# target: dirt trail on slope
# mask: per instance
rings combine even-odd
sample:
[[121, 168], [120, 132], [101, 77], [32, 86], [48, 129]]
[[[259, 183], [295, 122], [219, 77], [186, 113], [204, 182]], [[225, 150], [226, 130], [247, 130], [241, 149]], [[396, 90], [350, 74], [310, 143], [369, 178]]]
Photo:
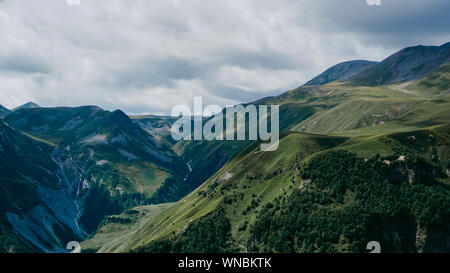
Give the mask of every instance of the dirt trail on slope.
[[402, 92], [407, 94], [414, 95], [415, 95], [414, 93], [406, 89], [406, 87], [407, 87], [415, 82], [416, 81], [410, 81], [393, 87], [391, 87], [391, 89]]

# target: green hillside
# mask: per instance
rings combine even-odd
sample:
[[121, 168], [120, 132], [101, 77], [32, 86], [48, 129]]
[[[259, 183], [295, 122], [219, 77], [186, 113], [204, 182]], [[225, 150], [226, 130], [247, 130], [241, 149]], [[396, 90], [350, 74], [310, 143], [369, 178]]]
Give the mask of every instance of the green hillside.
[[[338, 145], [347, 139], [309, 135], [295, 133], [285, 134], [281, 141], [279, 150], [272, 153], [265, 153], [259, 152], [259, 146], [255, 144], [239, 153], [217, 173], [191, 194], [157, 216], [140, 229], [121, 241], [113, 244], [107, 244], [99, 251], [124, 251], [135, 245], [147, 242], [151, 239], [166, 237], [183, 228], [190, 222], [205, 216], [219, 206], [224, 206], [227, 213], [235, 215], [233, 225], [238, 231], [238, 226], [244, 225], [247, 217], [242, 217], [243, 213], [254, 214], [246, 210], [255, 200], [257, 194], [261, 203], [272, 199], [281, 194], [284, 187], [286, 178], [290, 179], [294, 172], [294, 163], [315, 152]], [[246, 237], [246, 231], [242, 230], [242, 237]], [[292, 146], [300, 148], [292, 150]], [[289, 182], [286, 186], [293, 186]]]
[[313, 89], [300, 88], [289, 92], [286, 98], [288, 101], [293, 100], [290, 104], [302, 105], [307, 104], [314, 109], [310, 117], [292, 126], [292, 130], [304, 132], [327, 134], [336, 134], [349, 133], [358, 131], [362, 134], [376, 134], [423, 128], [423, 127], [446, 123], [448, 119], [450, 106], [450, 97], [447, 93], [437, 97], [422, 94], [408, 94], [395, 89], [399, 86], [371, 87], [359, 87], [349, 86], [344, 83], [333, 83]]
[[450, 90], [450, 63], [445, 63], [440, 67], [436, 70], [430, 73], [423, 78], [414, 83], [407, 88], [411, 90], [416, 91], [420, 94], [435, 96], [444, 96], [449, 94]]
[[[444, 175], [422, 174], [410, 184], [407, 175], [393, 176], [390, 171], [408, 174], [409, 167], [417, 171], [417, 167], [407, 164], [417, 164], [414, 158], [423, 158], [423, 173], [429, 168], [448, 169], [450, 164], [449, 125], [412, 132], [387, 135], [371, 138], [357, 138], [353, 139], [296, 133], [285, 134], [281, 141], [279, 150], [272, 153], [260, 153], [255, 145], [245, 149], [236, 156], [208, 181], [191, 194], [157, 216], [133, 233], [117, 242], [105, 244], [99, 252], [120, 252], [133, 250], [142, 251], [162, 251], [159, 247], [164, 246], [167, 251], [167, 242], [175, 241], [199, 240], [188, 231], [193, 224], [207, 222], [208, 217], [219, 217], [215, 214], [220, 210], [229, 222], [231, 235], [226, 251], [245, 252], [255, 247], [260, 251], [277, 251], [278, 248], [270, 250], [267, 245], [254, 246], [250, 240], [255, 234], [260, 235], [260, 220], [267, 211], [268, 204], [281, 204], [294, 198], [308, 186], [308, 176], [306, 171], [310, 165], [313, 158], [321, 158], [321, 154], [327, 155], [332, 151], [350, 151], [355, 154], [343, 154], [362, 165], [364, 160], [381, 152], [381, 157], [372, 157], [368, 164], [387, 167], [389, 183], [383, 186], [404, 188], [425, 196], [428, 190], [433, 191], [440, 189], [448, 192], [448, 179], [443, 179]], [[278, 251], [361, 251], [361, 246], [356, 241], [348, 243], [348, 238], [341, 244], [333, 239], [333, 248], [282, 248]], [[346, 194], [343, 199], [327, 201], [331, 207], [346, 207]], [[370, 171], [366, 174], [368, 187], [374, 181], [369, 167], [360, 166]], [[444, 217], [442, 223], [448, 223], [449, 211], [444, 209], [439, 217]], [[403, 155], [406, 162], [398, 161], [390, 167], [384, 160], [394, 161]], [[401, 251], [394, 241], [388, 241], [392, 246], [391, 251]], [[430, 207], [422, 208], [431, 212], [437, 208], [432, 203]], [[430, 189], [422, 185], [430, 178]], [[412, 211], [417, 209], [412, 205], [404, 209]], [[388, 217], [389, 210], [379, 212]], [[446, 198], [450, 195], [442, 193], [439, 198]], [[449, 236], [446, 230], [439, 236]], [[324, 168], [332, 168], [332, 165], [324, 164]], [[418, 250], [410, 245], [409, 251]], [[385, 206], [396, 206], [387, 202]], [[185, 233], [192, 237], [184, 238]], [[441, 202], [450, 202], [447, 198]], [[430, 225], [430, 229], [439, 228]], [[362, 236], [354, 240], [362, 240]], [[286, 211], [281, 217], [287, 216]], [[368, 152], [368, 146], [373, 150]], [[174, 247], [174, 251], [180, 250]]]
[[[363, 72], [368, 75], [386, 67], [395, 66], [402, 71], [387, 75], [381, 87], [370, 84], [355, 85], [356, 81], [348, 82], [333, 82], [323, 85], [303, 86], [274, 97], [263, 98], [250, 104], [280, 105], [280, 127], [282, 131], [279, 149], [274, 152], [260, 152], [259, 143], [233, 142], [182, 141], [175, 144], [172, 149], [194, 168], [188, 183], [204, 183], [190, 194], [118, 240], [96, 245], [99, 252], [294, 252], [362, 252], [370, 236], [383, 242], [387, 252], [433, 252], [448, 251], [449, 246], [444, 243], [450, 237], [450, 211], [447, 205], [439, 208], [438, 204], [448, 204], [450, 156], [450, 95], [447, 91], [448, 74], [446, 60], [447, 49], [419, 47], [406, 49]], [[420, 54], [422, 59], [415, 61], [407, 58]], [[436, 198], [428, 202], [422, 201], [430, 195]], [[384, 226], [386, 231], [380, 230], [376, 225]], [[420, 69], [408, 70], [422, 64]]]
[[404, 161], [397, 160], [388, 164], [377, 157], [366, 160], [345, 151], [330, 151], [314, 156], [300, 168], [300, 176], [303, 181], [301, 188], [266, 205], [258, 215], [257, 220], [252, 228], [252, 236], [248, 246], [251, 251], [264, 252], [301, 252], [312, 253], [323, 252], [327, 253], [342, 252], [364, 253], [368, 242], [373, 240], [379, 242], [384, 253], [447, 252], [450, 235], [449, 222], [450, 189], [448, 185], [438, 180], [443, 174], [434, 174], [441, 169], [409, 153]]
[[82, 243], [82, 248], [83, 252], [94, 252], [107, 243], [118, 242], [122, 242], [124, 237], [130, 236], [128, 235], [134, 232], [154, 217], [166, 209], [173, 205], [173, 203], [166, 203], [162, 204], [138, 207], [128, 210], [120, 215], [106, 217], [102, 222], [99, 228], [94, 235]]

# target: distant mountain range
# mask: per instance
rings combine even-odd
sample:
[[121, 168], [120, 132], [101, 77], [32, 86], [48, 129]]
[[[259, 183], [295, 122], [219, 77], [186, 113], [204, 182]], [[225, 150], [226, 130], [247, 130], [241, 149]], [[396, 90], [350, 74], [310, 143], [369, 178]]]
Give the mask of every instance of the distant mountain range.
[[406, 48], [392, 55], [379, 63], [370, 61], [358, 60], [345, 62], [335, 65], [313, 79], [307, 82], [304, 86], [321, 85], [336, 81], [342, 81], [340, 82], [350, 81], [357, 85], [376, 86], [390, 84], [398, 82], [405, 82], [418, 79], [433, 71], [445, 63], [450, 62], [450, 42], [439, 47], [435, 46], [417, 46]]
[[439, 47], [413, 47], [404, 49], [380, 62], [354, 61], [337, 64], [303, 86], [274, 97], [263, 98], [251, 104], [280, 105], [281, 148], [274, 152], [259, 152], [257, 143], [250, 141], [174, 141], [169, 134], [174, 118], [153, 116], [128, 116], [120, 110], [110, 112], [95, 106], [44, 108], [29, 103], [12, 111], [1, 108], [3, 117], [0, 123], [0, 252], [45, 251], [63, 252], [67, 241], [89, 239], [82, 243], [84, 251], [117, 252], [224, 252], [364, 252], [368, 240], [379, 240], [387, 252], [450, 252], [450, 246], [450, 170], [450, 82], [449, 43]]

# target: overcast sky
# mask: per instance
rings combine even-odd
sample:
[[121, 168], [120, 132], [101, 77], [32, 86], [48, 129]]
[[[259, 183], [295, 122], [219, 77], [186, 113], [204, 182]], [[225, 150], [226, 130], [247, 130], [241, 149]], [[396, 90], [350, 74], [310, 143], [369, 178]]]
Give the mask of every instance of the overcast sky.
[[450, 0], [381, 0], [381, 5], [368, 6], [367, 0], [294, 0], [290, 1], [256, 0], [251, 1], [235, 0], [82, 0], [79, 6], [68, 5], [66, 0], [0, 0], [0, 104], [12, 108], [31, 100], [43, 106], [60, 106], [97, 105], [107, 110], [121, 109], [128, 113], [168, 114], [175, 104], [193, 104], [193, 96], [202, 96], [207, 104], [226, 105], [250, 101], [266, 96], [278, 94], [300, 85], [334, 64], [353, 59], [381, 60], [404, 47], [415, 45], [440, 45], [450, 40]]

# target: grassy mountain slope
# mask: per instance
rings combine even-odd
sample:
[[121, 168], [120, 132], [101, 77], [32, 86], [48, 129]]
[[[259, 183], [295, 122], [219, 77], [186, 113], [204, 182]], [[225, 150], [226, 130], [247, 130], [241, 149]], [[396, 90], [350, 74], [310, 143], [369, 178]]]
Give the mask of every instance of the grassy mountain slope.
[[[284, 135], [280, 143], [280, 149], [272, 153], [260, 153], [256, 145], [246, 148], [236, 156], [209, 180], [188, 196], [150, 220], [134, 232], [113, 243], [107, 243], [99, 251], [104, 252], [120, 252], [133, 250], [144, 251], [161, 251], [159, 243], [163, 245], [169, 240], [179, 240], [188, 234], [191, 226], [207, 221], [208, 217], [213, 217], [220, 210], [229, 222], [231, 235], [227, 251], [248, 251], [255, 247], [254, 236], [262, 215], [267, 212], [264, 208], [269, 203], [275, 204], [304, 189], [308, 182], [302, 178], [302, 166], [309, 163], [311, 159], [334, 150], [338, 151], [345, 150], [356, 154], [363, 160], [379, 154], [386, 159], [378, 159], [376, 164], [386, 164], [384, 160], [394, 161], [403, 155], [407, 160], [415, 155], [422, 157], [436, 165], [448, 170], [450, 162], [449, 126], [445, 125], [416, 131], [372, 137], [343, 138], [297, 133], [291, 133]], [[445, 192], [450, 190], [444, 184], [449, 182], [447, 177], [431, 188], [414, 187], [414, 184], [421, 185], [428, 175], [419, 171], [414, 175], [408, 175], [410, 168], [417, 171], [417, 167], [405, 166], [401, 160], [396, 163], [400, 167], [391, 170], [403, 173], [397, 181], [406, 189], [414, 191], [417, 189], [419, 196], [424, 191], [442, 188]], [[341, 243], [335, 243], [334, 251], [360, 251], [362, 248], [353, 248], [352, 243], [345, 240]], [[435, 242], [428, 241], [428, 246], [424, 251], [438, 250], [447, 246], [441, 246]], [[403, 232], [399, 226], [388, 221], [385, 224], [395, 232]], [[444, 238], [450, 234], [445, 225], [438, 235]], [[390, 251], [398, 251], [396, 241], [388, 240], [392, 247]], [[415, 222], [409, 218], [403, 223], [411, 229]], [[417, 250], [415, 232], [414, 241], [408, 250]], [[270, 251], [263, 244], [253, 250]], [[341, 201], [337, 202], [333, 201], [330, 206], [340, 206]], [[448, 217], [449, 210], [445, 209], [442, 217]], [[312, 251], [330, 251], [328, 248], [314, 250], [314, 245]], [[433, 211], [434, 207], [427, 207], [423, 209]], [[440, 228], [430, 225], [428, 230]], [[430, 230], [428, 237], [432, 240], [433, 236]], [[364, 238], [356, 237], [354, 243]], [[306, 247], [303, 251], [312, 250]], [[380, 231], [374, 231], [378, 236]], [[410, 178], [413, 184], [409, 185]]]
[[[449, 114], [450, 97], [444, 93], [439, 98], [425, 95], [424, 93], [418, 94], [410, 94], [396, 90], [397, 86], [375, 87], [358, 87], [335, 83], [318, 87], [317, 92], [299, 99], [296, 103], [310, 103], [311, 108], [315, 106], [315, 113], [307, 119], [293, 126], [292, 130], [315, 133], [340, 133], [365, 128], [365, 131], [359, 131], [363, 134], [374, 134], [422, 128], [428, 126], [445, 123]], [[305, 89], [301, 88], [290, 92], [292, 97], [299, 97], [296, 93], [306, 93]]]
[[151, 219], [166, 209], [172, 206], [174, 203], [163, 203], [165, 204], [152, 205], [133, 208], [119, 215], [109, 216], [104, 219], [98, 231], [90, 238], [82, 243], [82, 248], [83, 252], [94, 252], [104, 245], [123, 241], [123, 238], [129, 236], [129, 234], [134, 232], [141, 227]]
[[374, 240], [380, 243], [382, 253], [398, 252], [448, 252], [450, 248], [449, 242], [450, 236], [450, 214], [447, 208], [450, 203], [450, 189], [448, 185], [438, 180], [443, 174], [434, 174], [440, 170], [422, 159], [411, 154], [406, 155], [404, 161], [400, 159], [389, 164], [377, 157], [366, 160], [344, 151], [330, 151], [316, 155], [301, 166], [300, 176], [303, 181], [300, 189], [295, 190], [289, 195], [280, 197], [273, 203], [268, 203], [261, 211], [255, 224], [252, 228], [252, 236], [249, 248], [253, 251], [264, 252], [349, 252], [364, 253], [368, 242]]
[[[238, 238], [243, 238], [247, 235], [245, 230], [239, 231], [239, 227], [243, 226], [248, 219], [253, 220], [252, 213], [248, 208], [259, 198], [261, 203], [270, 200], [283, 193], [284, 187], [292, 185], [290, 180], [294, 172], [295, 163], [310, 154], [342, 143], [346, 138], [334, 138], [294, 133], [289, 133], [282, 138], [279, 151], [271, 153], [260, 153], [258, 144], [253, 145], [245, 149], [237, 155], [217, 173], [195, 191], [171, 207], [155, 217], [143, 227], [120, 242], [105, 245], [100, 251], [123, 251], [128, 250], [137, 245], [144, 244], [153, 239], [162, 238], [173, 235], [172, 232], [177, 232], [185, 227], [189, 223], [206, 215], [218, 207], [224, 207], [227, 215], [233, 215], [231, 221]], [[244, 218], [243, 213], [250, 215]], [[299, 147], [293, 150], [292, 147]]]
[[253, 235], [250, 246], [253, 251], [274, 252], [364, 252], [368, 241], [375, 240], [381, 243], [383, 252], [448, 252], [450, 248], [450, 186], [449, 174], [450, 160], [450, 125], [446, 124], [414, 131], [374, 137], [359, 137], [351, 139], [330, 151], [318, 153], [304, 161], [300, 169], [301, 186], [289, 195], [280, 198], [263, 208], [252, 230]]
[[412, 84], [407, 87], [407, 89], [417, 93], [432, 96], [440, 96], [448, 94], [450, 91], [450, 63], [444, 64], [434, 71], [428, 74], [423, 78]]
[[192, 171], [189, 174], [186, 178], [186, 182], [188, 183], [190, 191], [194, 190], [214, 174], [233, 157], [233, 156], [250, 143], [249, 141], [180, 141], [173, 148], [176, 153], [182, 157]]

